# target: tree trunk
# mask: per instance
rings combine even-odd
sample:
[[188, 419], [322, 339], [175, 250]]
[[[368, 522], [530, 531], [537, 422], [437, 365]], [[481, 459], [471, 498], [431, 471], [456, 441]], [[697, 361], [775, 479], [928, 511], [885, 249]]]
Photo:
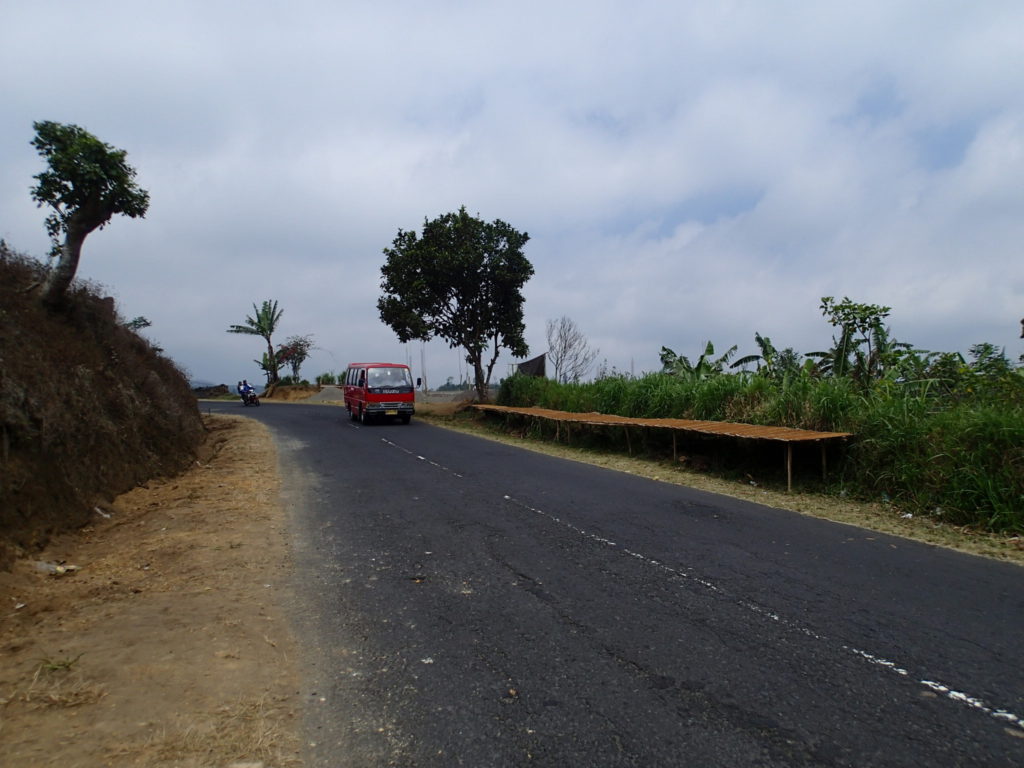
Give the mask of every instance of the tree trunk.
[[278, 383], [279, 379], [276, 357], [270, 337], [268, 336], [266, 340], [268, 344], [268, 348], [267, 359], [269, 368], [268, 372], [268, 383], [271, 385]]
[[40, 289], [41, 298], [44, 304], [51, 307], [62, 305], [67, 290], [76, 274], [83, 243], [91, 229], [72, 226], [68, 230], [64, 243], [61, 247], [57, 263], [49, 271]]
[[92, 231], [101, 226], [110, 218], [109, 214], [105, 215], [102, 198], [97, 195], [92, 196], [82, 207], [69, 216], [65, 224], [65, 239], [60, 251], [57, 264], [50, 270], [40, 289], [41, 299], [46, 306], [56, 307], [63, 303], [66, 291], [75, 277], [84, 240]]
[[500, 350], [498, 342], [498, 336], [495, 334], [494, 341], [493, 355], [490, 360], [487, 367], [486, 372], [484, 389], [485, 395], [481, 398], [481, 402], [485, 401], [487, 392], [493, 369], [499, 355]]
[[470, 352], [468, 356], [468, 361], [472, 364], [474, 371], [474, 382], [478, 400], [481, 403], [486, 401], [487, 393], [487, 383], [482, 365], [481, 356], [479, 352]]

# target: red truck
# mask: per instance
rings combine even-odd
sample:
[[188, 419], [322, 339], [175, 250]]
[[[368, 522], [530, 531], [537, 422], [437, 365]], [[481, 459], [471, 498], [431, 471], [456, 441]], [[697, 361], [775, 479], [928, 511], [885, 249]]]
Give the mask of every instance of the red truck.
[[391, 363], [350, 363], [344, 378], [344, 400], [351, 419], [367, 424], [376, 419], [398, 418], [407, 425], [415, 411], [415, 393], [411, 371], [407, 365]]

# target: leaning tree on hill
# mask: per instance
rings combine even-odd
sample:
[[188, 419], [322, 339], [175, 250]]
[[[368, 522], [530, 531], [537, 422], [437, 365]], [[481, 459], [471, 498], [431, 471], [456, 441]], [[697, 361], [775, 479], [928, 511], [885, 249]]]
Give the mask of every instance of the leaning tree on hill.
[[136, 171], [125, 162], [126, 151], [109, 146], [78, 126], [47, 121], [33, 123], [37, 134], [31, 143], [48, 163], [48, 169], [35, 176], [38, 183], [30, 192], [38, 206], [48, 205], [53, 211], [46, 219], [46, 228], [53, 244], [51, 255], [57, 259], [39, 289], [43, 302], [53, 307], [60, 304], [76, 273], [84, 240], [94, 230], [103, 228], [115, 214], [142, 218], [148, 210], [149, 195], [134, 182]]

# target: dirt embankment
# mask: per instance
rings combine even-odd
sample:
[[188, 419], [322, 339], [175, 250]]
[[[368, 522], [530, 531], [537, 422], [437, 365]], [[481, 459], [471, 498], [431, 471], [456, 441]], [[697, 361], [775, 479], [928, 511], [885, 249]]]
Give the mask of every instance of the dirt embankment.
[[182, 371], [117, 316], [114, 302], [89, 285], [76, 284], [61, 310], [44, 309], [31, 288], [43, 278], [43, 266], [0, 245], [0, 763], [11, 768], [46, 766], [223, 766], [235, 763], [284, 766], [297, 764], [295, 645], [281, 610], [289, 565], [277, 489], [276, 458], [269, 432], [252, 420], [222, 417], [203, 418]]
[[269, 432], [259, 422], [235, 416], [208, 416], [208, 438], [196, 464], [183, 475], [144, 484], [119, 497], [84, 529], [54, 538], [49, 547], [0, 574], [0, 763], [10, 768], [71, 767], [219, 768], [258, 765], [275, 768], [299, 765], [297, 648], [282, 607], [289, 602], [290, 570], [287, 523], [280, 505], [275, 452]]
[[74, 286], [63, 309], [55, 311], [44, 308], [30, 287], [42, 278], [42, 265], [0, 245], [0, 571], [11, 567], [14, 557], [40, 549], [53, 534], [83, 525], [118, 494], [146, 480], [179, 472], [192, 462], [204, 431], [196, 402], [181, 371], [146, 340], [128, 328], [116, 312], [113, 299], [103, 298], [89, 285]]

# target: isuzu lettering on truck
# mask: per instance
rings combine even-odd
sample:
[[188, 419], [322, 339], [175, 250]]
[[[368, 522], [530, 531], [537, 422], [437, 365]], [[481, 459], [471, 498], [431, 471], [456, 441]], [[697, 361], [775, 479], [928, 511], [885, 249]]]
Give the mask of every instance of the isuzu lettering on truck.
[[390, 363], [353, 363], [348, 366], [344, 381], [344, 400], [351, 419], [366, 424], [376, 419], [398, 418], [407, 425], [415, 411], [415, 392], [410, 369], [407, 365]]

